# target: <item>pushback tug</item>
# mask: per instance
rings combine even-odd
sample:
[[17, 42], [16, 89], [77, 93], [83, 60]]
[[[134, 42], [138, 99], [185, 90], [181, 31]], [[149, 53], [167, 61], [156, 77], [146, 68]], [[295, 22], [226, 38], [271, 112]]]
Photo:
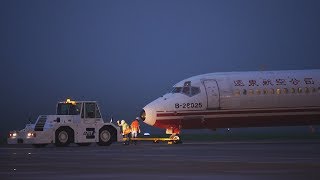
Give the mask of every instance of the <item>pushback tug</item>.
[[99, 107], [96, 101], [74, 101], [67, 99], [66, 101], [57, 103], [56, 111], [56, 115], [40, 115], [34, 124], [27, 124], [25, 128], [19, 131], [11, 131], [7, 140], [9, 144], [31, 144], [36, 147], [43, 147], [49, 144], [54, 144], [59, 147], [66, 146], [72, 143], [78, 144], [80, 146], [87, 146], [92, 143], [96, 143], [101, 146], [107, 146], [118, 141], [123, 141], [119, 127], [111, 123], [104, 122], [101, 115]]

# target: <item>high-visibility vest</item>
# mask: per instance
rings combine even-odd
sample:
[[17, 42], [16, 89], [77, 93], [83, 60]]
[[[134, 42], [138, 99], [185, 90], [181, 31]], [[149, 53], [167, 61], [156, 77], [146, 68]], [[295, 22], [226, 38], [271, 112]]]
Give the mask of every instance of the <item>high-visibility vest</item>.
[[131, 124], [131, 131], [138, 132], [139, 130], [139, 122], [136, 120], [134, 120]]
[[130, 133], [131, 131], [131, 130], [128, 124], [126, 123], [125, 122], [122, 126], [123, 134], [125, 135]]

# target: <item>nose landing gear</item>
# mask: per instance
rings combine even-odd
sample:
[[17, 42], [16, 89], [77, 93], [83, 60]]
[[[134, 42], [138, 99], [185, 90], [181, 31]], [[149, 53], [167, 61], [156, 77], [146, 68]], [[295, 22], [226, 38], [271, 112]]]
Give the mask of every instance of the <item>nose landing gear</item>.
[[176, 127], [172, 127], [168, 129], [166, 129], [166, 134], [171, 134], [169, 138], [170, 140], [169, 139], [168, 144], [182, 144], [182, 141], [180, 137], [179, 138], [180, 130], [181, 129], [180, 126], [178, 126], [179, 128]]
[[182, 144], [182, 141], [178, 134], [174, 133], [168, 138], [170, 139], [172, 139], [168, 141], [168, 144]]

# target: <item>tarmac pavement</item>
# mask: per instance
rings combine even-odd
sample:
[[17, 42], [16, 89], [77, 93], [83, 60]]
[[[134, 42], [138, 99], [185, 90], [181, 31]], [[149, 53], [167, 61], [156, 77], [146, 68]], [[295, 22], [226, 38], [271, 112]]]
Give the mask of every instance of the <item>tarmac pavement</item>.
[[36, 148], [26, 145], [6, 145], [0, 147], [0, 177], [2, 180], [7, 179], [109, 179], [113, 178], [132, 179], [235, 179], [304, 179], [308, 180], [313, 179], [320, 179], [320, 140], [297, 140], [279, 141], [265, 140], [263, 141], [244, 141], [222, 142], [207, 142], [187, 141], [182, 144], [170, 145], [163, 143], [140, 142], [136, 145], [124, 145], [117, 143], [107, 147], [103, 147], [95, 145], [91, 145], [87, 147], [79, 147], [75, 145], [68, 147], [57, 147], [50, 145], [44, 148]]

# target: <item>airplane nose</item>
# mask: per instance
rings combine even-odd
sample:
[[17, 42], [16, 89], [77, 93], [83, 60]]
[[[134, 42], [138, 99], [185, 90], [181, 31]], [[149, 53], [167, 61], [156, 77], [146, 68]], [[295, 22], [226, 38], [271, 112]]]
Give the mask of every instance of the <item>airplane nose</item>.
[[140, 117], [144, 122], [146, 118], [146, 113], [144, 109], [140, 112]]

